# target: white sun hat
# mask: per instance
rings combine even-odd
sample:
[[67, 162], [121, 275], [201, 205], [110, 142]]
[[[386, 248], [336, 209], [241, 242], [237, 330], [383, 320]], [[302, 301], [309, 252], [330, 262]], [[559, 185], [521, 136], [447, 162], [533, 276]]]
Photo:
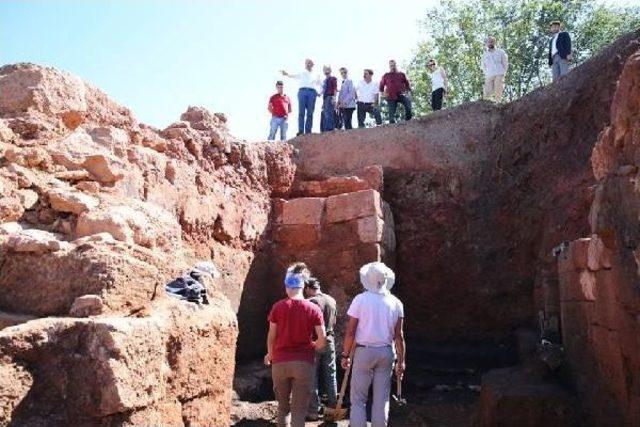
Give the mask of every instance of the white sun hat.
[[393, 286], [395, 282], [395, 273], [382, 262], [374, 262], [363, 265], [359, 272], [362, 285], [370, 292], [381, 293], [389, 291]]

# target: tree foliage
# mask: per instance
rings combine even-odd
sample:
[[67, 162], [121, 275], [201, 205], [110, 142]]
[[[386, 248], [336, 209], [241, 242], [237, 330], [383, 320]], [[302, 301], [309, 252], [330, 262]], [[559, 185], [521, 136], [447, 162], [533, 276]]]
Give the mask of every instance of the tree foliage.
[[431, 80], [426, 65], [429, 58], [435, 58], [445, 69], [451, 85], [446, 103], [451, 106], [481, 98], [483, 79], [480, 63], [486, 38], [491, 34], [497, 38], [499, 47], [503, 48], [509, 56], [510, 67], [505, 80], [505, 100], [514, 100], [549, 82], [550, 72], [547, 61], [549, 34], [549, 23], [554, 20], [562, 20], [564, 29], [572, 35], [574, 54], [574, 63], [581, 63], [594, 55], [604, 47], [624, 33], [640, 27], [640, 8], [615, 8], [603, 5], [593, 0], [441, 0], [440, 5], [428, 10], [422, 24], [426, 37], [417, 47], [415, 55], [408, 67], [408, 73], [414, 87], [413, 97], [416, 113], [423, 114], [430, 110]]

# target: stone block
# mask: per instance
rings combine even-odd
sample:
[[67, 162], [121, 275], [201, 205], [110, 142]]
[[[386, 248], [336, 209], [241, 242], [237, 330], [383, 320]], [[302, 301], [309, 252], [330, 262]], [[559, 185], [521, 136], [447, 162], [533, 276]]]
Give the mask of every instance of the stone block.
[[371, 216], [377, 216], [382, 218], [383, 214], [382, 207], [382, 203], [379, 192], [373, 190], [365, 190], [356, 192], [338, 195], [327, 198], [327, 222], [331, 223], [344, 221]]
[[321, 244], [323, 249], [329, 249], [341, 250], [347, 247], [355, 246], [359, 244], [360, 240], [358, 232], [358, 225], [357, 220], [345, 222], [324, 224], [322, 228]]
[[274, 229], [274, 241], [282, 245], [287, 249], [296, 249], [300, 250], [311, 249], [320, 241], [320, 234], [317, 226], [308, 224], [293, 224], [291, 225], [283, 225], [279, 226]]
[[309, 197], [311, 198], [302, 198], [289, 200], [283, 204], [282, 211], [282, 223], [287, 225], [292, 224], [320, 224], [322, 220], [322, 216], [325, 204], [325, 199], [323, 198]]
[[382, 241], [384, 236], [384, 228], [385, 224], [382, 218], [375, 216], [370, 216], [368, 217], [357, 219], [357, 228], [360, 241], [364, 243], [377, 243]]

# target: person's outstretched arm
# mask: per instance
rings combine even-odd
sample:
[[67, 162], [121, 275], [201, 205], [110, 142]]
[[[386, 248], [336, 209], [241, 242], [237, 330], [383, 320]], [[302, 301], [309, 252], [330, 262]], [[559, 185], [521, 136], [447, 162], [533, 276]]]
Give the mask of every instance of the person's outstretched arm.
[[291, 78], [298, 79], [300, 76], [300, 74], [291, 74], [285, 71], [286, 70], [281, 70], [282, 75]]

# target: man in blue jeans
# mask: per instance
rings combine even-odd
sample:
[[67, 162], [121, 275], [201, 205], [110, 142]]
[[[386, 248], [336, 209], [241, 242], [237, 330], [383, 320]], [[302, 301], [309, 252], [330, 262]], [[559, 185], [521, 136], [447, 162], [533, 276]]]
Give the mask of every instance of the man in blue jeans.
[[286, 134], [288, 126], [287, 120], [288, 116], [291, 112], [291, 103], [287, 95], [283, 93], [283, 81], [277, 81], [276, 84], [277, 93], [270, 98], [268, 106], [268, 110], [272, 115], [268, 140], [271, 141], [275, 140], [277, 130], [280, 129], [280, 140], [282, 141], [286, 140]]
[[320, 390], [327, 394], [327, 406], [333, 408], [337, 405], [336, 356], [333, 332], [336, 321], [336, 302], [334, 298], [322, 292], [319, 280], [313, 277], [306, 280], [304, 290], [305, 297], [311, 302], [319, 306], [321, 310], [326, 329], [327, 341], [326, 346], [316, 356], [316, 366], [312, 383], [311, 398], [306, 419], [309, 421], [315, 421], [319, 419], [320, 401]]
[[305, 68], [300, 74], [291, 74], [282, 69], [281, 72], [284, 76], [291, 78], [298, 79], [300, 83], [298, 94], [299, 109], [298, 114], [298, 135], [305, 133], [311, 133], [313, 122], [313, 116], [315, 108], [316, 99], [319, 95], [318, 90], [320, 83], [320, 79], [312, 73], [314, 62], [310, 59], [305, 59]]

